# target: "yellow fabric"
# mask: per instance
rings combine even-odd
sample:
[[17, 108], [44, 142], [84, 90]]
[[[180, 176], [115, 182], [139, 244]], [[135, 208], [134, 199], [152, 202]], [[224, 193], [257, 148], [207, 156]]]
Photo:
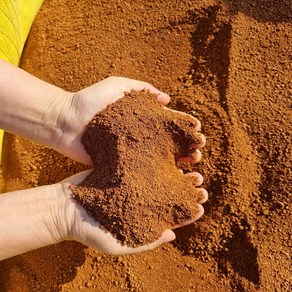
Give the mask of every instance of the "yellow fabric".
[[18, 65], [24, 45], [34, 19], [43, 2], [42, 0], [0, 0], [0, 56], [5, 60], [15, 65]]
[[[10, 63], [18, 66], [24, 45], [34, 19], [40, 8], [44, 0], [0, 0], [0, 57]], [[2, 153], [3, 135], [3, 130], [0, 130], [0, 166], [1, 164]]]

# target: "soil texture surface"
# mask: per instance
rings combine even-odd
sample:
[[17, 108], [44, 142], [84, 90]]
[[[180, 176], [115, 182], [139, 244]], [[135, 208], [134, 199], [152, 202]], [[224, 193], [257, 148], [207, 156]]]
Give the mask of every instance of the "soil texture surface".
[[[199, 171], [204, 177], [203, 187], [209, 191], [209, 200], [204, 204], [205, 215], [194, 224], [175, 230], [177, 240], [152, 251], [138, 255], [113, 257], [101, 254], [76, 242], [65, 242], [31, 252], [0, 262], [0, 291], [168, 291], [240, 291], [287, 292], [292, 290], [291, 251], [291, 233], [292, 153], [291, 140], [292, 124], [291, 47], [292, 33], [291, 26], [291, 0], [196, 0], [126, 1], [52, 0], [45, 1], [32, 28], [21, 62], [21, 67], [39, 78], [71, 91], [76, 91], [110, 76], [121, 76], [147, 81], [171, 96], [170, 107], [193, 115], [200, 120], [208, 143], [202, 150], [202, 161], [195, 165], [181, 165], [184, 172]], [[2, 188], [4, 192], [57, 182], [86, 168], [52, 150], [6, 133], [4, 144]]]
[[177, 158], [192, 156], [192, 144], [201, 144], [200, 135], [195, 131], [198, 121], [190, 116], [180, 114], [162, 107], [157, 100], [157, 95], [144, 92], [132, 92], [97, 114], [88, 125], [82, 137], [82, 142], [87, 152], [93, 160], [94, 166], [93, 172], [80, 184], [71, 186], [75, 199], [86, 209], [88, 213], [123, 244], [130, 246], [136, 246], [150, 243], [160, 237], [164, 230], [194, 218], [199, 209], [196, 202], [202, 200], [202, 195], [196, 188], [194, 182], [195, 177], [185, 175], [177, 169]]

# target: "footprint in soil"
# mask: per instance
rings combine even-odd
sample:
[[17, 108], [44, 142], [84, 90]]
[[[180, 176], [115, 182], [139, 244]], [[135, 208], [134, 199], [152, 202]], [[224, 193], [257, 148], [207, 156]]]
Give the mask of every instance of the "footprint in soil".
[[182, 224], [188, 224], [192, 222], [203, 214], [203, 209], [201, 205], [207, 198], [206, 190], [197, 187], [202, 184], [202, 176], [197, 173], [184, 174], [177, 169], [177, 161], [192, 162], [199, 162], [201, 154], [198, 149], [204, 146], [205, 138], [200, 132], [200, 122], [189, 115], [167, 109], [158, 103], [156, 95], [145, 92], [131, 92], [96, 115], [88, 125], [82, 138], [82, 142], [86, 150], [93, 160], [95, 170], [78, 185], [71, 185], [74, 197], [87, 211], [98, 222], [122, 243], [131, 246], [136, 246], [150, 243], [159, 237], [165, 229], [176, 227]]

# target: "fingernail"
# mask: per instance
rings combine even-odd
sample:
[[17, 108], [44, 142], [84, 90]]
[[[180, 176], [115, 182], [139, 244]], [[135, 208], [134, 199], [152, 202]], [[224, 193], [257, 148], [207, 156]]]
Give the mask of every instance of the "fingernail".
[[163, 240], [162, 241], [163, 243], [167, 243], [171, 241], [175, 240], [176, 237], [173, 231], [169, 230], [169, 232], [168, 230], [164, 236]]

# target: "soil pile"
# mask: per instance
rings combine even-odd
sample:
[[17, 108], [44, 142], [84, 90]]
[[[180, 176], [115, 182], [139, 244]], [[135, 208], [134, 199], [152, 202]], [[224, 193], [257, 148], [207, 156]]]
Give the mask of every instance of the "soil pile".
[[82, 142], [87, 152], [93, 160], [95, 170], [80, 184], [71, 186], [75, 198], [87, 211], [98, 222], [121, 242], [130, 246], [135, 246], [149, 243], [157, 239], [165, 229], [192, 219], [198, 211], [196, 201], [201, 198], [190, 176], [186, 176], [178, 171], [175, 158], [191, 155], [192, 143], [200, 144], [200, 135], [195, 132], [197, 120], [188, 116], [165, 109], [158, 103], [156, 95], [145, 92], [132, 92], [97, 114], [88, 125], [82, 138]]

